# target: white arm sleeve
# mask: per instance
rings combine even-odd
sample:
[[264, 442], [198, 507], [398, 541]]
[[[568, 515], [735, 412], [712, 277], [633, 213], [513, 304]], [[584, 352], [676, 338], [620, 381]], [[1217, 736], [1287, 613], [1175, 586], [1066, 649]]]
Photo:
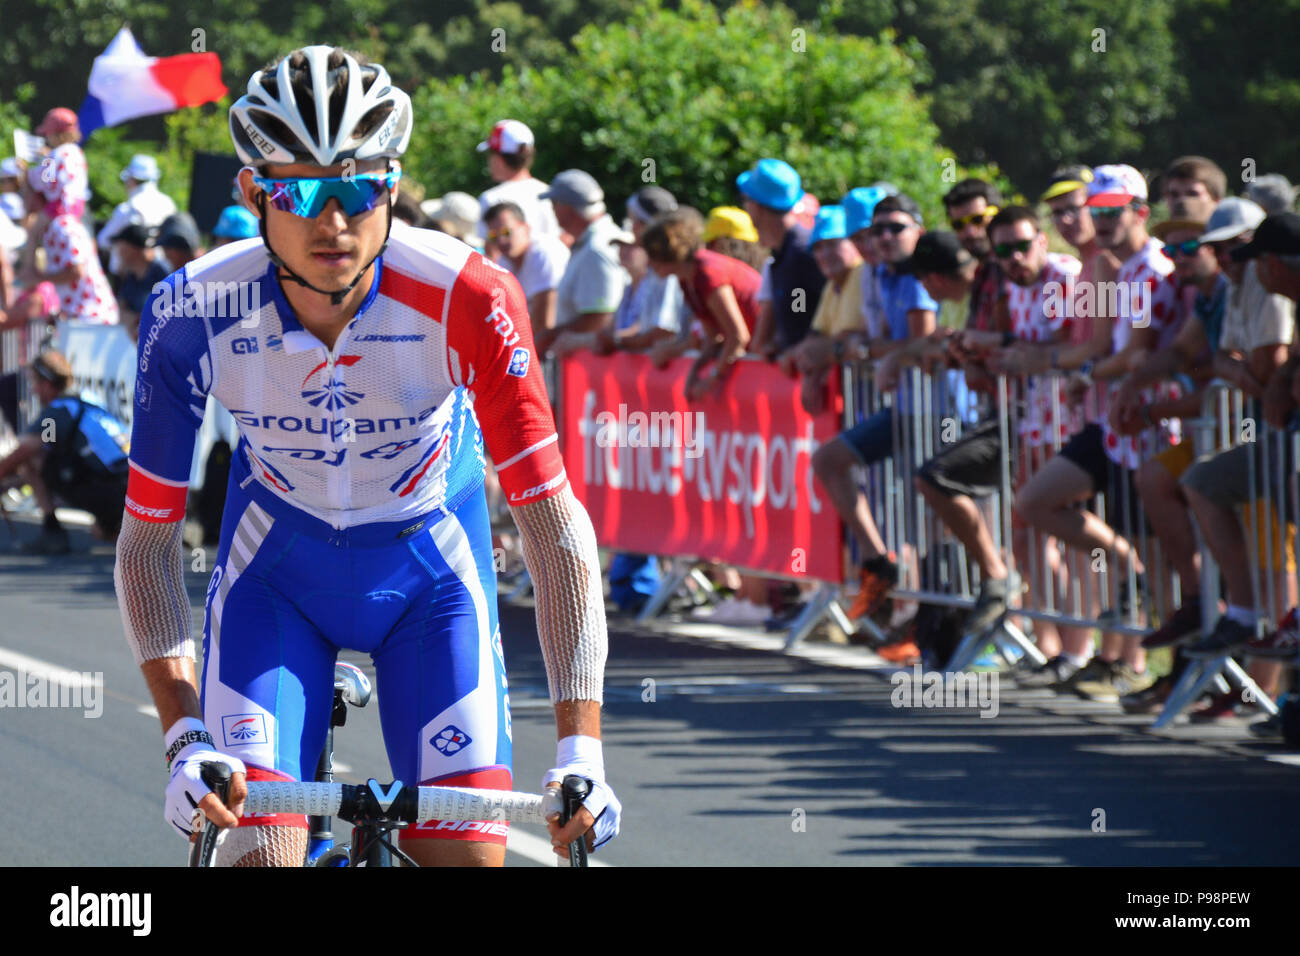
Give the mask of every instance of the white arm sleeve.
[[607, 637], [602, 580], [594, 528], [586, 511], [567, 484], [562, 491], [546, 499], [511, 509], [520, 532], [524, 558], [534, 585], [538, 634], [548, 677], [549, 693], [553, 702], [572, 699], [602, 701], [604, 667], [607, 654]]
[[138, 665], [149, 659], [194, 656], [194, 643], [191, 635], [192, 613], [183, 578], [182, 522], [162, 523], [147, 522], [125, 512], [117, 544], [114, 580], [126, 638]]

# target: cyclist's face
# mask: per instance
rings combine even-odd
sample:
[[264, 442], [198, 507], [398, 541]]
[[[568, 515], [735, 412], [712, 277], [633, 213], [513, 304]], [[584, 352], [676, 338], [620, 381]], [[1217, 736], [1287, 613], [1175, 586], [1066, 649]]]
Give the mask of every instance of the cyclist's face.
[[[387, 235], [390, 212], [382, 205], [350, 217], [345, 215], [337, 199], [331, 199], [316, 218], [306, 218], [273, 208], [269, 202], [257, 202], [261, 189], [252, 180], [253, 170], [246, 168], [240, 172], [239, 183], [255, 215], [266, 216], [266, 235], [273, 249], [293, 271], [318, 288], [332, 291], [346, 288], [356, 277], [359, 271], [377, 255]], [[323, 167], [306, 164], [268, 165], [260, 175], [269, 178], [326, 178], [354, 174], [384, 172], [388, 161], [376, 160], [361, 163]], [[389, 204], [396, 198], [397, 189], [395, 185], [388, 199]]]

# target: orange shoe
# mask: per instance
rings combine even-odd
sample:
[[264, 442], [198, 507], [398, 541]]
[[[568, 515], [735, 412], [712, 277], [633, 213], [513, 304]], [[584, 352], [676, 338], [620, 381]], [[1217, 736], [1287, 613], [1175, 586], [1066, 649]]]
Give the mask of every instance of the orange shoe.
[[883, 659], [891, 663], [902, 665], [912, 664], [920, 660], [921, 652], [913, 640], [907, 640], [903, 642], [890, 645], [880, 648], [876, 653]]
[[864, 562], [861, 569], [859, 590], [846, 616], [852, 621], [875, 615], [883, 606], [893, 588], [897, 586], [899, 574], [897, 565], [893, 559], [893, 555], [887, 556], [882, 555], [871, 558]]

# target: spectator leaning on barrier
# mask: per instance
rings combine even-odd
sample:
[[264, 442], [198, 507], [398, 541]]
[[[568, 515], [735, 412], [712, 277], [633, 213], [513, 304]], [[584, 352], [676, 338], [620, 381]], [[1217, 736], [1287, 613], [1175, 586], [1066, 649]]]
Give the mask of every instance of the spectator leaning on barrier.
[[112, 540], [120, 529], [126, 494], [128, 429], [100, 407], [66, 393], [72, 379], [71, 367], [60, 353], [50, 350], [41, 353], [28, 367], [32, 388], [43, 406], [39, 415], [23, 434], [17, 448], [0, 462], [0, 481], [16, 473], [31, 487], [43, 515], [42, 535], [24, 544], [25, 553], [58, 554], [69, 551], [69, 540], [54, 511], [58, 500], [93, 514], [96, 534]]
[[866, 267], [860, 272], [861, 292], [860, 300], [862, 324], [863, 329], [877, 327], [881, 324], [884, 308], [876, 275], [876, 268], [880, 261], [878, 251], [870, 229], [874, 210], [879, 201], [890, 194], [882, 187], [878, 185], [869, 187], [857, 187], [847, 193], [841, 204], [845, 211], [845, 227], [850, 239], [858, 251]]
[[556, 326], [542, 330], [534, 342], [538, 355], [544, 356], [559, 335], [566, 331], [593, 332], [609, 326], [629, 280], [611, 241], [620, 230], [606, 211], [603, 190], [588, 173], [571, 168], [558, 174], [542, 197], [551, 201], [560, 226], [575, 238], [570, 259], [557, 289]]
[[[1188, 656], [1216, 656], [1244, 647], [1263, 656], [1292, 656], [1298, 647], [1295, 614], [1289, 614], [1277, 631], [1256, 641], [1257, 614], [1254, 605], [1244, 529], [1237, 508], [1251, 503], [1266, 488], [1273, 501], [1287, 501], [1287, 488], [1276, 484], [1278, 469], [1270, 469], [1267, 475], [1257, 473], [1256, 487], [1250, 487], [1248, 464], [1252, 446], [1245, 444], [1191, 467], [1181, 480], [1206, 546], [1218, 564], [1224, 581], [1228, 607], [1210, 635], [1186, 648]], [[1300, 215], [1289, 212], [1267, 217], [1259, 224], [1251, 241], [1234, 249], [1230, 255], [1239, 262], [1255, 260], [1260, 281], [1269, 293], [1283, 295], [1295, 302], [1300, 299]], [[1269, 425], [1295, 430], [1300, 386], [1300, 353], [1293, 338], [1291, 353], [1263, 389], [1263, 414]], [[1289, 477], [1297, 468], [1292, 459], [1292, 442], [1287, 441], [1280, 473]], [[1295, 521], [1295, 514], [1286, 514], [1286, 520]]]
[[60, 299], [60, 318], [106, 324], [116, 324], [119, 319], [116, 299], [102, 269], [93, 240], [76, 213], [57, 211], [67, 207], [61, 202], [48, 200], [32, 181], [41, 179], [41, 167], [32, 167], [28, 172], [28, 181], [31, 186], [27, 194], [28, 208], [34, 212], [43, 209], [49, 218], [42, 240], [46, 255], [46, 274], [25, 276], [31, 283], [48, 282], [52, 284]]
[[[692, 207], [683, 207], [659, 217], [647, 227], [641, 238], [652, 270], [661, 277], [675, 276], [681, 286], [684, 299], [703, 329], [701, 351], [688, 372], [685, 388], [686, 399], [693, 400], [720, 389], [724, 385], [733, 365], [745, 352], [758, 319], [757, 295], [761, 280], [758, 272], [741, 261], [702, 248], [703, 217]], [[714, 368], [706, 377], [700, 374], [711, 362]]]
[[178, 270], [190, 262], [205, 254], [201, 236], [194, 218], [185, 212], [178, 212], [166, 218], [158, 229], [157, 246], [161, 249], [169, 267], [169, 272]]
[[[879, 612], [899, 578], [897, 561], [889, 554], [853, 472], [857, 465], [869, 466], [895, 453], [895, 415], [910, 414], [910, 396], [904, 390], [892, 408], [881, 410], [820, 447], [813, 457], [813, 468], [839, 514], [861, 546], [863, 558], [857, 596], [848, 613], [853, 620]], [[858, 362], [882, 358], [905, 346], [909, 341], [930, 336], [935, 330], [938, 305], [914, 276], [899, 272], [899, 266], [910, 257], [923, 230], [921, 215], [915, 201], [905, 195], [887, 196], [874, 207], [871, 229], [881, 261], [876, 271], [884, 306], [883, 323], [844, 342], [836, 357]], [[877, 388], [888, 389], [878, 380]]]
[[772, 262], [768, 270], [771, 311], [765, 311], [755, 329], [752, 350], [771, 360], [801, 340], [808, 331], [825, 280], [810, 250], [811, 229], [800, 222], [805, 208], [799, 204], [804, 195], [801, 177], [789, 164], [779, 159], [765, 158], [758, 161], [754, 168], [737, 176], [738, 188], [745, 198], [744, 205], [754, 224], [761, 244], [772, 250]]
[[[1125, 295], [1095, 296], [1098, 315], [1090, 342], [1067, 346], [1017, 345], [994, 356], [989, 365], [995, 370], [1014, 375], [1078, 369], [1082, 383], [1116, 380], [1129, 370], [1140, 353], [1153, 349], [1173, 316], [1172, 286], [1162, 281], [1174, 269], [1158, 241], [1146, 234], [1148, 213], [1146, 180], [1129, 165], [1098, 166], [1088, 187], [1088, 204], [1095, 219], [1099, 246], [1111, 250], [1122, 263], [1117, 273], [1108, 273], [1105, 262], [1098, 261], [1097, 283], [1110, 282]], [[1104, 415], [1073, 436], [1018, 492], [1013, 508], [1031, 526], [1090, 556], [1097, 550], [1111, 556], [1109, 579], [1121, 582], [1119, 601], [1112, 604], [1111, 616], [1130, 614], [1126, 570], [1135, 572], [1137, 597], [1146, 593], [1145, 567], [1135, 545], [1123, 534], [1127, 511], [1138, 500], [1132, 488], [1133, 470], [1154, 452], [1153, 430], [1142, 433], [1141, 443], [1132, 436], [1117, 436]], [[1097, 658], [1056, 686], [1085, 696], [1112, 697], [1143, 689], [1149, 682], [1139, 641], [1107, 633]], [[1077, 506], [1103, 492], [1107, 494], [1106, 521]]]
[[993, 255], [988, 233], [988, 225], [1003, 204], [1002, 196], [995, 186], [980, 179], [970, 178], [957, 183], [943, 198], [946, 214], [951, 227], [965, 249], [981, 263], [969, 304], [969, 317], [965, 327], [980, 330], [993, 330], [997, 327], [995, 313], [999, 302], [1006, 298], [1009, 283]]
[[519, 281], [525, 295], [534, 336], [555, 324], [557, 290], [570, 258], [570, 249], [554, 235], [535, 235], [526, 220], [524, 211], [512, 201], [494, 204], [485, 212], [484, 221], [487, 227], [486, 244], [488, 250], [496, 252], [494, 261], [514, 274]]
[[704, 246], [712, 251], [738, 259], [761, 273], [770, 256], [768, 250], [760, 244], [757, 231], [749, 214], [739, 207], [721, 206], [710, 210], [706, 218], [703, 235]]
[[1248, 183], [1244, 191], [1245, 197], [1258, 204], [1268, 216], [1286, 212], [1293, 211], [1296, 197], [1296, 190], [1285, 176], [1278, 174], [1265, 174]]
[[126, 199], [115, 207], [107, 222], [97, 233], [98, 248], [110, 254], [109, 271], [116, 276], [122, 276], [122, 264], [112, 252], [114, 238], [129, 224], [138, 223], [151, 230], [157, 230], [166, 218], [178, 212], [175, 202], [158, 189], [157, 182], [161, 174], [155, 158], [145, 154], [135, 154], [119, 176], [126, 189]]
[[[672, 193], [662, 187], [650, 186], [641, 189], [627, 200], [627, 231], [614, 237], [622, 264], [634, 278], [616, 312], [612, 325], [596, 333], [598, 351], [607, 352], [617, 349], [636, 351], [671, 347], [676, 342], [682, 347], [671, 351], [678, 355], [689, 342], [690, 312], [676, 275], [661, 277], [652, 271], [640, 241], [649, 223], [659, 216], [677, 209], [679, 205]], [[659, 361], [665, 361], [669, 356], [665, 350]], [[627, 240], [629, 233], [633, 240], [630, 248]]]
[[259, 233], [257, 218], [242, 205], [231, 205], [223, 209], [213, 230], [214, 242], [212, 247], [216, 248], [234, 241], [258, 237]]
[[531, 168], [535, 155], [535, 140], [531, 129], [519, 120], [507, 119], [495, 124], [487, 140], [477, 144], [478, 151], [487, 153], [488, 172], [496, 184], [479, 195], [480, 212], [485, 218], [478, 231], [480, 236], [486, 237], [487, 229], [485, 215], [490, 208], [500, 203], [511, 202], [520, 208], [534, 235], [560, 237], [561, 224], [557, 221], [551, 200], [543, 195], [549, 187], [547, 183], [532, 176]]
[[809, 334], [802, 342], [783, 353], [780, 359], [783, 369], [790, 375], [796, 366], [801, 376], [803, 405], [812, 414], [818, 414], [825, 406], [827, 397], [826, 380], [832, 365], [843, 356], [844, 343], [862, 329], [861, 304], [862, 287], [861, 272], [866, 268], [856, 247], [848, 238], [845, 213], [842, 205], [822, 206], [818, 213], [811, 237], [813, 254], [827, 282], [822, 292]]
[[128, 225], [113, 237], [113, 246], [121, 265], [121, 282], [118, 292], [119, 313], [123, 325], [134, 342], [137, 338], [141, 314], [148, 297], [156, 284], [167, 278], [172, 271], [157, 256], [153, 237], [143, 225], [133, 223]]

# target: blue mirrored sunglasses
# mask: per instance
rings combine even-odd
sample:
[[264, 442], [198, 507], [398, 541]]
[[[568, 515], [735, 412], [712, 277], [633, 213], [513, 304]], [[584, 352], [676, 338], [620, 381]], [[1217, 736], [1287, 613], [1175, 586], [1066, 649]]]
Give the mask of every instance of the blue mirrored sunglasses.
[[337, 199], [344, 214], [350, 217], [370, 210], [381, 204], [382, 198], [400, 179], [401, 171], [396, 170], [387, 172], [343, 177], [272, 179], [254, 176], [254, 182], [267, 192], [269, 202], [273, 208], [306, 218], [317, 218], [331, 199]]

